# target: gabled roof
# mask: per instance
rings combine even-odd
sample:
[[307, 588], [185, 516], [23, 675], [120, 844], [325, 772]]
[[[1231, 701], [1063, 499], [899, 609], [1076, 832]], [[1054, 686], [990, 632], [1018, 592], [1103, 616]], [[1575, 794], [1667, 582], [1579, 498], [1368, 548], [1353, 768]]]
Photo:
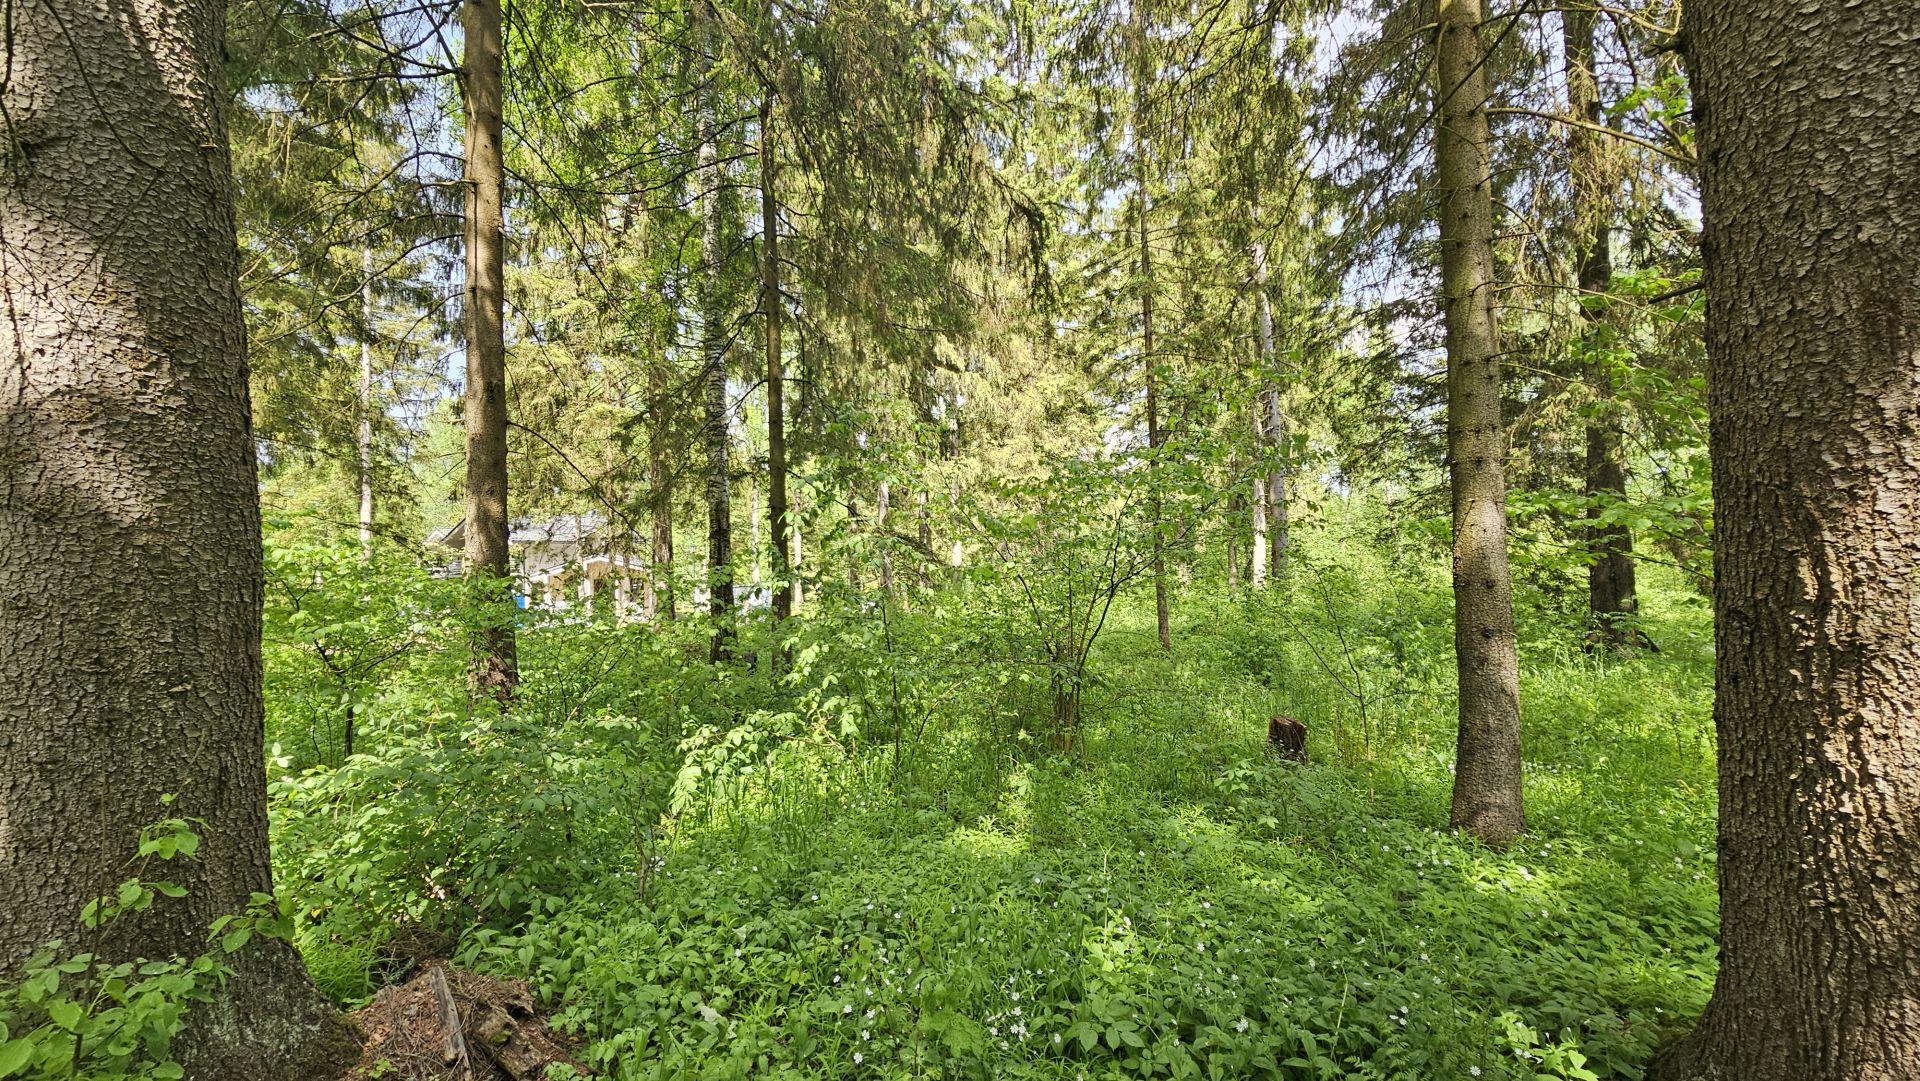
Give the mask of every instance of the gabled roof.
[[607, 524], [605, 516], [597, 512], [588, 512], [576, 515], [565, 515], [541, 521], [519, 520], [511, 523], [509, 539], [510, 544], [546, 543], [571, 543], [584, 539], [599, 531]]
[[[607, 518], [599, 512], [586, 512], [576, 515], [564, 515], [542, 520], [518, 519], [510, 523], [509, 545], [574, 543], [592, 536], [607, 525]], [[437, 528], [427, 535], [425, 543], [429, 546], [465, 548], [465, 519], [453, 525]]]

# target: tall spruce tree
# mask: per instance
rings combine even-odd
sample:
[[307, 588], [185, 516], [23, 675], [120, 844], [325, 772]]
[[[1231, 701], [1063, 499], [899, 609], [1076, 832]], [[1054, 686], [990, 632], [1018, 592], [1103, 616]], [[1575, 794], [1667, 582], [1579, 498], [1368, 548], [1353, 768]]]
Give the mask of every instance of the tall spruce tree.
[[[0, 104], [7, 119], [0, 185], [0, 395], [0, 606], [0, 875], [0, 981], [10, 981], [38, 948], [54, 938], [111, 962], [192, 957], [208, 953], [208, 927], [271, 892], [263, 739], [261, 526], [250, 418], [221, 59], [224, 7], [206, 0], [99, 7], [60, 1], [9, 8]], [[234, 972], [188, 1014], [176, 1050], [195, 1081], [280, 1081], [329, 1075], [355, 1043], [287, 942], [261, 937], [225, 960]], [[194, 821], [202, 839], [196, 859], [175, 861], [167, 875], [186, 891], [114, 920], [95, 938], [82, 928], [82, 911], [128, 878], [144, 826], [166, 816]]]
[[[1687, 7], [1685, 32], [1701, 148], [1715, 509], [1715, 725], [1718, 733], [1720, 962], [1712, 998], [1696, 1030], [1658, 1057], [1648, 1074], [1659, 1081], [1718, 1078], [1784, 1081], [1883, 1081], [1920, 1075], [1920, 1019], [1914, 941], [1920, 918], [1920, 602], [1920, 192], [1920, 117], [1910, 91], [1920, 80], [1920, 7], [1898, 0], [1777, 5], [1753, 0], [1702, 0]], [[1781, 93], [1783, 86], [1819, 88], [1816, 93]]]
[[1506, 536], [1506, 433], [1503, 415], [1494, 249], [1494, 225], [1487, 102], [1486, 47], [1481, 35], [1482, 11], [1479, 0], [1438, 0], [1434, 40], [1434, 171], [1447, 345], [1447, 446], [1452, 504], [1455, 641], [1459, 690], [1459, 726], [1451, 823], [1495, 845], [1509, 844], [1523, 828], [1518, 665]]
[[506, 355], [504, 333], [505, 253], [502, 52], [502, 11], [500, 0], [463, 0], [466, 203], [465, 227], [466, 279], [463, 306], [466, 358], [465, 416], [466, 442], [465, 560], [467, 574], [476, 582], [488, 614], [475, 639], [471, 667], [476, 687], [503, 704], [510, 701], [519, 678], [514, 628], [507, 611], [512, 586], [509, 544]]

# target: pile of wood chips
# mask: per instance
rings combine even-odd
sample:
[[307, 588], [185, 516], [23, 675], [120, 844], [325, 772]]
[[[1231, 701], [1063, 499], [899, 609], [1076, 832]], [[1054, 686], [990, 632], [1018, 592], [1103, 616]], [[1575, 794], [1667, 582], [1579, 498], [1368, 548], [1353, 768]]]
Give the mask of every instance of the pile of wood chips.
[[551, 1064], [569, 1064], [582, 1077], [592, 1076], [572, 1058], [562, 1038], [549, 1030], [536, 1012], [527, 985], [449, 968], [436, 961], [407, 983], [384, 988], [369, 1005], [348, 1015], [366, 1038], [360, 1059], [340, 1081], [540, 1081]]

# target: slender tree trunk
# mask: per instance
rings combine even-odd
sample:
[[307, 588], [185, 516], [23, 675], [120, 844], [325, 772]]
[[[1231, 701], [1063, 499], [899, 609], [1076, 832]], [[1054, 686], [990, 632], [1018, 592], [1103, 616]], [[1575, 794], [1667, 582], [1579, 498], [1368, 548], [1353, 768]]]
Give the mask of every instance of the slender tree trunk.
[[[13, 983], [30, 954], [54, 937], [109, 962], [207, 954], [209, 925], [272, 890], [263, 748], [261, 535], [227, 140], [222, 52], [225, 5], [211, 0], [131, 0], [111, 6], [51, 0], [8, 8], [0, 106], [6, 118], [0, 179], [0, 520], [0, 902], [0, 983]], [[334, 1075], [356, 1042], [284, 941], [258, 938], [228, 959], [235, 973], [190, 1010], [176, 1046], [191, 1081], [269, 1081]], [[202, 842], [196, 858], [147, 865], [143, 877], [171, 879], [189, 891], [113, 921], [99, 938], [81, 926], [82, 907], [141, 870], [136, 837], [141, 826], [175, 815], [195, 820]]]
[[508, 489], [506, 443], [507, 420], [504, 331], [504, 252], [501, 43], [501, 0], [463, 0], [466, 136], [465, 294], [466, 378], [464, 413], [467, 456], [465, 550], [467, 574], [474, 577], [488, 610], [485, 625], [477, 632], [471, 665], [475, 685], [504, 705], [511, 700], [518, 678], [516, 648], [510, 612], [512, 585], [509, 549]]
[[1920, 117], [1912, 98], [1920, 79], [1920, 7], [1905, 0], [1780, 4], [1758, 0], [1697, 0], [1685, 13], [1702, 174], [1715, 536], [1716, 720], [1719, 768], [1718, 866], [1721, 922], [1719, 970], [1712, 998], [1695, 1031], [1657, 1057], [1647, 1075], [1658, 1081], [1704, 1077], [1755, 1081], [1892, 1081], [1920, 1077], [1920, 600], [1920, 156]]
[[[1252, 588], [1257, 591], [1265, 587], [1269, 565], [1266, 554], [1269, 550], [1268, 502], [1270, 489], [1266, 472], [1262, 471], [1254, 477], [1253, 492], [1253, 517], [1251, 547], [1249, 555], [1249, 578]], [[1254, 429], [1256, 449], [1263, 452], [1267, 450], [1266, 431], [1263, 415], [1263, 403], [1257, 398], [1253, 406]]]
[[[723, 290], [721, 196], [722, 171], [718, 162], [716, 89], [710, 60], [701, 61], [698, 167], [702, 224], [700, 301], [702, 321], [703, 378], [707, 467], [706, 492], [708, 515], [708, 608], [714, 624], [710, 646], [710, 659], [717, 662], [729, 659], [734, 632], [734, 597], [730, 478], [730, 426], [727, 406], [725, 308]], [[696, 17], [700, 22], [703, 55], [711, 49], [713, 12], [708, 0], [697, 0]]]
[[750, 473], [745, 480], [746, 490], [744, 495], [748, 510], [750, 547], [749, 554], [749, 567], [750, 585], [757, 588], [762, 581], [760, 540], [761, 516], [757, 479]]
[[1504, 433], [1497, 334], [1485, 50], [1480, 34], [1481, 0], [1438, 0], [1435, 163], [1447, 341], [1448, 439], [1453, 524], [1453, 576], [1460, 717], [1451, 823], [1502, 847], [1524, 829], [1517, 656], [1506, 539]]
[[[919, 568], [918, 579], [920, 587], [924, 589], [930, 587], [931, 581], [929, 555], [933, 549], [933, 534], [930, 513], [930, 494], [924, 486], [915, 492], [917, 529], [917, 536], [922, 553], [915, 560]], [[922, 461], [923, 476], [926, 463]]]
[[1268, 445], [1275, 458], [1272, 467], [1265, 477], [1269, 535], [1266, 556], [1270, 579], [1277, 584], [1282, 583], [1286, 577], [1290, 542], [1289, 521], [1288, 474], [1285, 455], [1288, 441], [1286, 419], [1278, 388], [1270, 384], [1263, 390], [1262, 401]]
[[359, 370], [356, 388], [357, 430], [356, 434], [357, 476], [359, 493], [358, 534], [362, 562], [370, 561], [372, 555], [374, 510], [373, 477], [373, 379], [372, 340], [374, 321], [372, 290], [373, 256], [371, 247], [362, 251], [361, 312], [364, 330], [359, 350]]
[[769, 501], [772, 571], [774, 586], [772, 602], [775, 622], [784, 622], [792, 616], [794, 603], [793, 566], [789, 557], [788, 536], [798, 533], [791, 521], [788, 503], [782, 336], [783, 302], [781, 294], [777, 189], [777, 161], [773, 137], [773, 103], [770, 95], [762, 100], [760, 123], [761, 129], [762, 231], [763, 253], [761, 303], [765, 326]]
[[[1594, 364], [1589, 375], [1599, 398], [1597, 411], [1586, 424], [1585, 484], [1589, 500], [1587, 540], [1595, 560], [1589, 570], [1589, 611], [1595, 641], [1616, 650], [1631, 647], [1636, 636], [1630, 618], [1637, 608], [1631, 531], [1623, 524], [1600, 524], [1601, 502], [1617, 504], [1625, 496], [1626, 478], [1621, 414], [1612, 401], [1612, 378], [1605, 362]], [[1610, 232], [1615, 212], [1604, 160], [1603, 135], [1589, 128], [1572, 128], [1569, 134], [1574, 226], [1577, 248], [1577, 284], [1583, 299], [1604, 296], [1611, 284]], [[1603, 121], [1594, 69], [1596, 15], [1592, 10], [1563, 10], [1563, 40], [1570, 114], [1599, 127]], [[1594, 347], [1601, 316], [1595, 308], [1582, 306], [1588, 346]]]
[[894, 585], [890, 546], [889, 523], [891, 507], [891, 488], [889, 480], [881, 479], [877, 486], [875, 516], [875, 531], [880, 543], [880, 584], [883, 592], [891, 593]]
[[[1247, 512], [1248, 506], [1247, 499], [1238, 490], [1237, 479], [1241, 474], [1242, 462], [1236, 453], [1229, 459], [1228, 474], [1235, 482], [1234, 491], [1227, 501], [1227, 527], [1225, 533], [1225, 572], [1227, 588], [1231, 592], [1237, 592], [1241, 583], [1239, 529], [1240, 515]], [[1256, 536], [1261, 524], [1256, 523]]]
[[[1134, 51], [1134, 148], [1138, 230], [1138, 263], [1141, 321], [1141, 355], [1144, 366], [1147, 438], [1150, 452], [1158, 452], [1164, 438], [1159, 424], [1158, 365], [1154, 335], [1154, 293], [1148, 185], [1148, 143], [1146, 135], [1147, 95], [1151, 74], [1145, 14], [1142, 0], [1132, 0], [1130, 16]], [[1150, 480], [1149, 512], [1152, 523], [1152, 564], [1158, 642], [1163, 650], [1170, 649], [1170, 609], [1164, 555], [1164, 539], [1161, 521], [1163, 508], [1157, 480]]]
[[644, 583], [643, 614], [647, 621], [663, 620], [671, 622], [676, 617], [673, 535], [672, 477], [668, 455], [671, 432], [667, 379], [663, 361], [658, 356], [650, 358], [648, 375], [649, 441], [650, 552], [648, 572]]
[[[1147, 218], [1147, 201], [1143, 188], [1140, 200], [1140, 266], [1142, 282], [1141, 300], [1143, 357], [1146, 365], [1146, 424], [1150, 451], [1157, 452], [1162, 445], [1163, 437], [1159, 421], [1158, 383], [1153, 330], [1153, 301]], [[1170, 649], [1170, 610], [1165, 563], [1162, 525], [1163, 505], [1156, 480], [1150, 481], [1150, 515], [1152, 523], [1153, 569], [1157, 637], [1162, 650]]]
[[[858, 508], [857, 494], [853, 482], [849, 481], [844, 503], [846, 514], [846, 531], [849, 538], [856, 536], [860, 530], [860, 516]], [[849, 559], [847, 569], [849, 587], [857, 594], [861, 588], [861, 577], [858, 559]]]
[[793, 610], [797, 612], [804, 606], [805, 600], [804, 549], [804, 538], [798, 514], [792, 514], [792, 600]]
[[[947, 421], [942, 436], [941, 453], [943, 460], [951, 463], [959, 457], [962, 446], [962, 433], [960, 415], [961, 397], [957, 392], [947, 397]], [[956, 534], [950, 542], [947, 559], [950, 580], [958, 581], [965, 559], [964, 542]], [[948, 503], [950, 514], [959, 514], [960, 487], [957, 473], [950, 468], [948, 479]]]
[[[1264, 535], [1256, 546], [1255, 561], [1265, 560], [1265, 572], [1255, 586], [1260, 586], [1268, 575], [1277, 583], [1285, 577], [1288, 546], [1288, 514], [1284, 452], [1286, 422], [1277, 385], [1278, 371], [1274, 321], [1270, 292], [1268, 259], [1265, 242], [1257, 238], [1251, 246], [1258, 345], [1263, 382], [1256, 410], [1256, 432], [1260, 446], [1272, 457], [1272, 462], [1261, 478]], [[1254, 225], [1259, 225], [1257, 206]]]

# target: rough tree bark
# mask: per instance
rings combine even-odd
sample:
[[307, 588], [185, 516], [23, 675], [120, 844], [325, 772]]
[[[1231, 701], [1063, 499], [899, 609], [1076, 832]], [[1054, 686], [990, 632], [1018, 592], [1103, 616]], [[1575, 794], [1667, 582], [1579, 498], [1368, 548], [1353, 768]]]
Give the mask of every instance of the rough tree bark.
[[504, 705], [511, 700], [518, 678], [516, 646], [508, 605], [512, 589], [508, 531], [507, 424], [504, 330], [504, 251], [501, 52], [502, 12], [499, 0], [464, 0], [462, 11], [464, 37], [465, 171], [465, 288], [466, 380], [464, 409], [466, 465], [465, 569], [488, 604], [489, 619], [477, 632], [470, 668], [476, 687]]
[[714, 14], [707, 0], [698, 0], [695, 10], [703, 44], [700, 61], [698, 174], [702, 225], [699, 300], [702, 324], [704, 439], [707, 456], [706, 497], [708, 516], [708, 608], [714, 624], [710, 644], [710, 661], [728, 660], [734, 635], [734, 596], [730, 477], [730, 429], [726, 382], [726, 319], [722, 261], [721, 170], [718, 160], [717, 92], [710, 57]]
[[1452, 501], [1455, 638], [1459, 691], [1459, 730], [1451, 822], [1493, 845], [1504, 846], [1523, 830], [1518, 670], [1506, 536], [1505, 487], [1506, 438], [1502, 419], [1501, 372], [1496, 332], [1492, 197], [1488, 155], [1487, 86], [1480, 0], [1437, 0], [1435, 174], [1448, 360], [1448, 447]]
[[[209, 924], [271, 889], [265, 790], [261, 656], [261, 537], [220, 62], [225, 8], [212, 0], [49, 0], [10, 7], [0, 98], [8, 122], [0, 142], [0, 440], [0, 806], [0, 982], [16, 977], [30, 952], [54, 937], [110, 959], [190, 957], [207, 952]], [[258, 939], [230, 959], [236, 974], [190, 1012], [177, 1049], [195, 1081], [287, 1081], [328, 1075], [355, 1042], [284, 941]], [[118, 921], [95, 943], [79, 923], [83, 906], [130, 875], [139, 827], [171, 814], [202, 820], [199, 858], [164, 867], [189, 893]]]
[[[1588, 510], [1587, 544], [1595, 559], [1589, 570], [1589, 609], [1593, 642], [1616, 650], [1630, 648], [1637, 636], [1631, 618], [1637, 607], [1632, 535], [1625, 524], [1600, 524], [1601, 501], [1616, 503], [1625, 497], [1626, 475], [1621, 413], [1612, 401], [1612, 379], [1606, 364], [1597, 364], [1588, 374], [1598, 399], [1595, 414], [1586, 421], [1585, 484], [1589, 498], [1596, 501]], [[1568, 134], [1578, 288], [1582, 299], [1605, 296], [1613, 278], [1609, 239], [1615, 211], [1600, 128], [1603, 124], [1594, 65], [1596, 12], [1569, 8], [1562, 13], [1569, 114], [1585, 120], [1595, 128], [1571, 127]], [[1600, 313], [1592, 307], [1581, 308], [1589, 345], [1600, 322]]]
[[1920, 156], [1920, 109], [1920, 7], [1907, 0], [1819, 0], [1785, 6], [1765, 0], [1701, 0], [1688, 6], [1685, 31], [1701, 149], [1715, 532], [1716, 721], [1719, 765], [1720, 967], [1712, 998], [1695, 1031], [1657, 1057], [1648, 1075], [1658, 1081], [1703, 1077], [1757, 1081], [1888, 1081], [1920, 1077], [1920, 591]]

